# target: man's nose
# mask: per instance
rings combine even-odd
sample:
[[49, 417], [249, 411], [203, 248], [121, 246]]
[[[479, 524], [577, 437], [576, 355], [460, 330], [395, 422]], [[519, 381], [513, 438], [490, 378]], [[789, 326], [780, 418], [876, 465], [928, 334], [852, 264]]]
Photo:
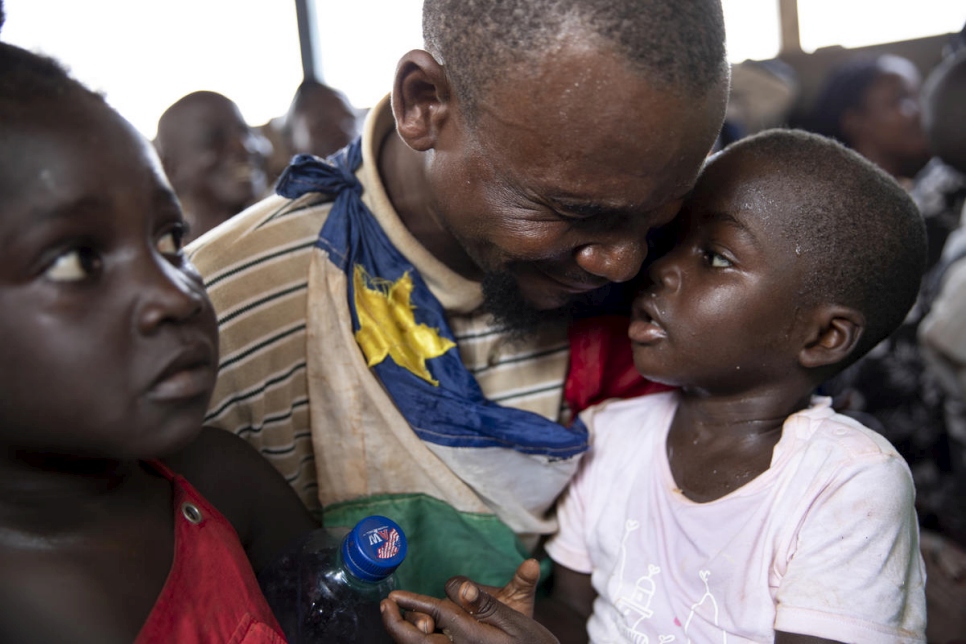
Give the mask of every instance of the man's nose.
[[635, 277], [638, 273], [647, 255], [647, 244], [644, 238], [636, 238], [632, 236], [624, 236], [609, 240], [603, 240], [588, 244], [577, 249], [575, 257], [577, 264], [584, 270], [592, 274], [606, 279], [611, 282], [625, 282]]

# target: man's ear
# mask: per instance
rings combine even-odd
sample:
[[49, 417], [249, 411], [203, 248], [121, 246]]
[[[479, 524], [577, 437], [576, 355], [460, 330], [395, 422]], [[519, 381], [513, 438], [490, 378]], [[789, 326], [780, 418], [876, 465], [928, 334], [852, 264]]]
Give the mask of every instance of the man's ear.
[[452, 93], [443, 68], [427, 51], [413, 50], [403, 56], [397, 67], [391, 98], [391, 105], [398, 133], [408, 146], [418, 151], [427, 151], [435, 146], [439, 130], [449, 115]]
[[806, 368], [816, 368], [838, 364], [847, 358], [855, 349], [865, 330], [866, 322], [864, 315], [852, 308], [839, 305], [830, 304], [817, 306], [809, 315], [810, 329], [806, 341], [799, 354], [799, 363]]

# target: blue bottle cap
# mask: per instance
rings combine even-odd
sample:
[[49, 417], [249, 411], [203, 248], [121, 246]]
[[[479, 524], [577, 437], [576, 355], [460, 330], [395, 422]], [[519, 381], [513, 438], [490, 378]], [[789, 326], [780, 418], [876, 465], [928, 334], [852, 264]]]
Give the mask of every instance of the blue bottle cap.
[[369, 582], [379, 582], [392, 574], [405, 558], [407, 551], [407, 542], [404, 533], [396, 523], [386, 517], [375, 515], [361, 520], [342, 541], [342, 555], [347, 570], [361, 580]]

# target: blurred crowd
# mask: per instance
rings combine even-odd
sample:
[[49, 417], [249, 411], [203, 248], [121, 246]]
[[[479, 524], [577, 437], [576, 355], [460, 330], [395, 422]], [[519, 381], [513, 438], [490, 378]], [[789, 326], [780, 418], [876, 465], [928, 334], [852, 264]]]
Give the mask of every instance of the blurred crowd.
[[159, 120], [155, 144], [167, 175], [181, 202], [189, 227], [189, 241], [195, 239], [265, 196], [294, 155], [305, 154], [326, 157], [349, 143], [358, 135], [364, 111], [353, 107], [343, 93], [320, 82], [307, 79], [297, 88], [287, 113], [259, 126], [247, 124], [239, 108], [230, 98], [212, 91], [196, 91], [182, 97], [165, 110]]

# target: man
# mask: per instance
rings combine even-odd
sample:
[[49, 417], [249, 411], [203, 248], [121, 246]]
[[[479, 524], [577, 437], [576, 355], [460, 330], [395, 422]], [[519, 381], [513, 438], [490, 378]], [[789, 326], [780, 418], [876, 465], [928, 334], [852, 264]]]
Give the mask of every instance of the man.
[[165, 170], [182, 205], [189, 225], [189, 235], [192, 240], [221, 223], [264, 196], [266, 188], [265, 154], [268, 143], [247, 125], [235, 103], [223, 95], [209, 91], [198, 91], [184, 96], [169, 107], [160, 117], [155, 144]]
[[560, 425], [568, 366], [568, 316], [579, 305], [599, 301], [602, 287], [635, 278], [647, 254], [647, 232], [673, 219], [721, 126], [729, 85], [719, 0], [679, 3], [672, 0], [556, 0], [467, 3], [456, 0], [425, 0], [423, 18], [427, 49], [408, 52], [398, 64], [392, 96], [372, 109], [360, 140], [328, 166], [307, 156], [295, 160], [278, 183], [279, 196], [263, 201], [190, 250], [219, 313], [222, 355], [219, 380], [206, 423], [243, 435], [269, 458], [311, 507], [324, 507], [327, 525], [351, 525], [365, 514], [384, 513], [403, 527], [413, 548], [398, 573], [402, 587], [435, 595], [450, 575], [463, 572], [484, 583], [503, 583], [541, 537], [556, 529], [551, 507], [587, 445], [586, 429]]

